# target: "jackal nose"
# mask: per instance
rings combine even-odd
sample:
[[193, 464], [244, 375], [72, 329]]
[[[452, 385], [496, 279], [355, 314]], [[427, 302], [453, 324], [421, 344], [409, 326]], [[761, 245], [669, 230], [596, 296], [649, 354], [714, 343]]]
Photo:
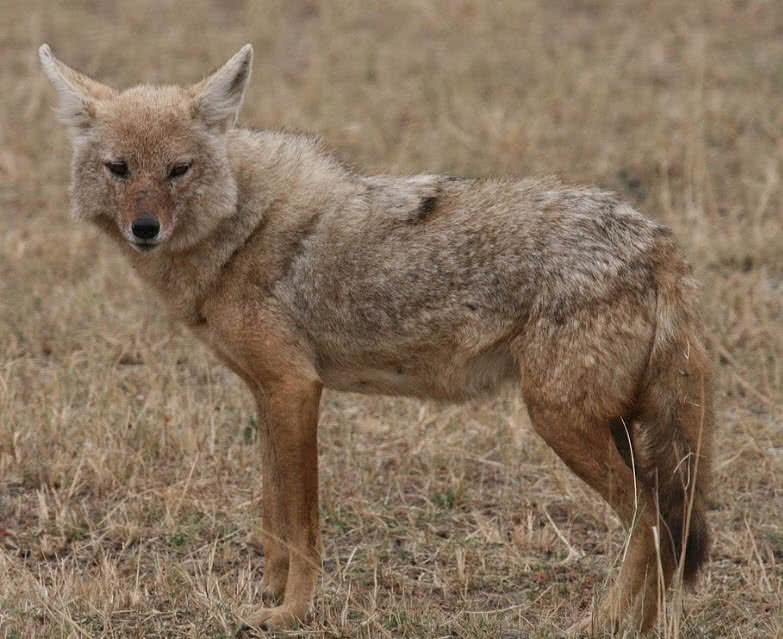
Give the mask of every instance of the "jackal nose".
[[133, 221], [131, 229], [134, 237], [140, 240], [150, 240], [155, 238], [158, 234], [160, 230], [160, 225], [157, 219], [152, 217], [139, 217]]

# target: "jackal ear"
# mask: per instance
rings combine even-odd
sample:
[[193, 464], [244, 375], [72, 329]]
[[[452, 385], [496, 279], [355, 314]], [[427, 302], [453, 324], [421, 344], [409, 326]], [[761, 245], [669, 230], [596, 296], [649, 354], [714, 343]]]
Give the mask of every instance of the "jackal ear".
[[48, 44], [43, 44], [39, 49], [39, 56], [42, 67], [57, 91], [59, 100], [57, 110], [58, 118], [75, 132], [84, 129], [89, 128], [95, 116], [95, 105], [97, 101], [113, 97], [117, 92], [113, 89], [95, 81], [65, 65], [54, 56]]
[[191, 107], [193, 116], [202, 119], [208, 126], [226, 129], [231, 128], [236, 122], [248, 82], [251, 74], [253, 55], [253, 46], [247, 43], [227, 62], [215, 72], [188, 90], [193, 99]]

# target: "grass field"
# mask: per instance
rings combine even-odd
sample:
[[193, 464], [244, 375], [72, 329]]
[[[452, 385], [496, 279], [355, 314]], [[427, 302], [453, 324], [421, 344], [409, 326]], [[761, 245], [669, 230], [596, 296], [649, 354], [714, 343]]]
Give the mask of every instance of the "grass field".
[[[55, 94], [38, 68], [36, 49], [45, 40], [64, 61], [115, 86], [145, 81], [193, 83], [247, 42], [254, 43], [257, 61], [241, 119], [247, 125], [316, 131], [345, 160], [369, 173], [445, 172], [469, 176], [550, 174], [615, 189], [648, 214], [673, 226], [703, 284], [703, 305], [716, 372], [716, 464], [709, 516], [714, 532], [713, 554], [696, 591], [685, 596], [682, 627], [659, 627], [660, 637], [783, 638], [783, 86], [783, 4], [770, 0], [484, 2], [463, 0], [217, 2], [40, 2], [3, 0], [0, 10], [0, 610], [0, 637], [230, 637], [260, 597], [260, 462], [252, 400], [239, 381], [175, 324], [96, 230], [68, 218], [69, 140], [51, 111]], [[326, 393], [322, 405], [320, 448], [324, 567], [313, 620], [290, 637], [506, 638], [555, 637], [589, 610], [615, 572], [625, 536], [611, 510], [574, 477], [530, 430], [522, 403], [511, 388], [496, 400], [459, 406]]]

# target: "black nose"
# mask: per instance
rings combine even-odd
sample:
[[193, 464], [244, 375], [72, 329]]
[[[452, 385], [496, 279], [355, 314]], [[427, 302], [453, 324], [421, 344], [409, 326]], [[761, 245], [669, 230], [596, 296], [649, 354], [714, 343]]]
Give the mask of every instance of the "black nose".
[[142, 240], [150, 240], [155, 238], [158, 234], [160, 230], [160, 225], [157, 219], [152, 217], [140, 217], [133, 221], [131, 229], [135, 238]]

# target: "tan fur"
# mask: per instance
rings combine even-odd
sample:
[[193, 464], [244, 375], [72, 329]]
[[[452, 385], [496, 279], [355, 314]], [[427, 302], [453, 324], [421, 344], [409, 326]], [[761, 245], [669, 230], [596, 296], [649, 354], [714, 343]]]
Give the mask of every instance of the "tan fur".
[[[74, 140], [72, 201], [75, 217], [93, 221], [118, 243], [144, 281], [158, 292], [171, 310], [244, 379], [257, 401], [263, 451], [265, 594], [281, 604], [258, 610], [251, 623], [270, 628], [286, 627], [307, 616], [320, 563], [316, 434], [321, 388], [461, 400], [490, 391], [506, 378], [519, 381], [534, 427], [571, 469], [610, 503], [631, 533], [629, 551], [618, 580], [595, 617], [581, 628], [618, 629], [624, 619], [646, 630], [657, 614], [658, 577], [653, 527], [661, 538], [661, 562], [667, 586], [680, 559], [687, 580], [705, 560], [709, 541], [703, 506], [709, 470], [712, 417], [708, 362], [703, 350], [688, 269], [667, 229], [646, 218], [608, 192], [565, 186], [555, 180], [475, 180], [433, 176], [397, 177], [357, 175], [333, 159], [315, 139], [278, 132], [232, 129], [250, 73], [253, 50], [247, 45], [218, 71], [189, 89], [143, 85], [117, 93], [57, 62], [45, 44], [40, 51], [43, 67], [58, 90], [61, 116]], [[159, 235], [147, 242], [133, 227], [141, 216], [159, 222]], [[113, 174], [110, 164], [127, 166], [127, 176]], [[189, 166], [175, 177], [172, 167]]]

